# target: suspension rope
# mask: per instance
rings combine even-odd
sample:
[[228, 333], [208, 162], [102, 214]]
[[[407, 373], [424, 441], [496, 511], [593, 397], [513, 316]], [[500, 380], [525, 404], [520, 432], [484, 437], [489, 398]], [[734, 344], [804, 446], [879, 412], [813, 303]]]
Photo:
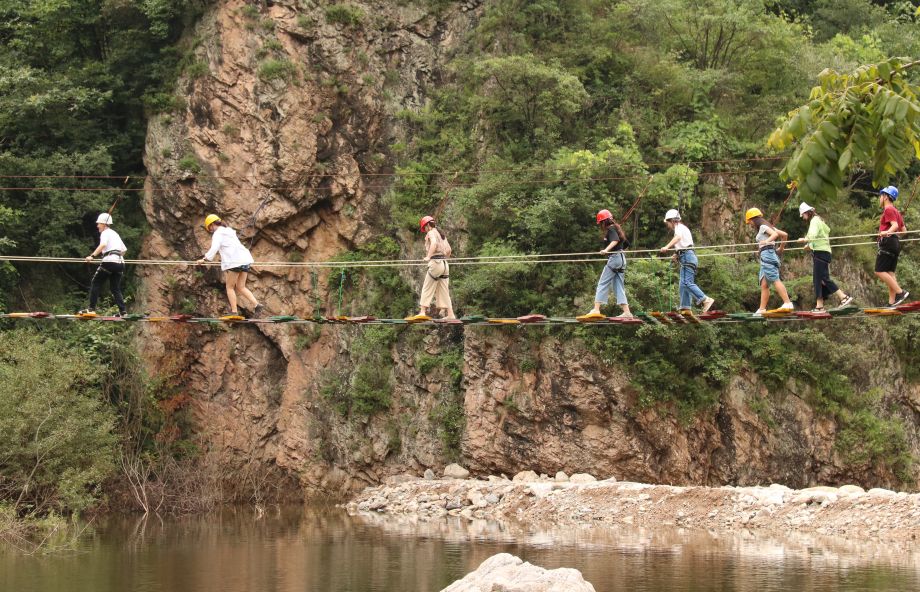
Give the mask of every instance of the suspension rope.
[[[84, 192], [114, 192], [139, 193], [148, 191], [160, 193], [176, 191], [172, 188], [162, 187], [138, 188], [112, 187], [59, 187], [47, 186], [33, 187], [11, 186], [0, 186], [0, 191], [61, 191]], [[237, 193], [260, 192], [267, 190], [278, 191], [301, 191], [306, 188], [302, 185], [275, 186], [234, 187], [233, 191]], [[782, 167], [727, 171], [708, 171], [699, 172], [698, 176], [717, 176], [729, 174], [743, 174], [776, 172], [781, 171]], [[555, 179], [532, 179], [507, 181], [506, 185], [550, 185], [571, 182], [571, 179], [563, 178]], [[621, 175], [601, 176], [580, 178], [579, 181], [589, 181], [594, 182], [647, 179], [648, 175]], [[455, 182], [452, 186], [468, 188], [489, 184], [492, 180], [479, 180], [481, 181]], [[392, 183], [361, 185], [364, 190], [384, 190], [392, 188]], [[318, 191], [322, 190], [335, 191], [335, 187], [327, 186], [308, 187], [312, 191]]]
[[778, 210], [776, 211], [771, 219], [771, 223], [774, 227], [777, 224], [788, 203], [791, 196], [795, 193], [797, 189], [797, 185], [795, 181], [792, 181], [789, 185], [790, 190], [782, 204]]
[[[544, 173], [548, 171], [563, 171], [578, 170], [578, 165], [514, 169], [457, 170], [451, 171], [405, 171], [385, 173], [361, 173], [362, 176], [373, 177], [449, 176], [481, 174], [494, 174], [527, 172]], [[638, 164], [626, 163], [616, 163], [620, 166], [637, 168], [641, 166], [666, 168], [681, 165], [686, 166], [757, 162], [765, 162], [785, 160], [786, 156], [762, 156], [743, 158], [687, 161], [681, 162], [658, 162]], [[151, 177], [148, 175], [137, 176], [127, 175], [0, 175], [0, 179], [81, 179], [114, 180], [124, 179], [125, 185], [132, 179], [142, 183]], [[210, 175], [196, 174], [195, 178], [251, 180], [255, 177], [243, 175]], [[309, 173], [299, 178], [326, 178], [335, 177], [335, 173]], [[181, 180], [181, 176], [174, 179]]]
[[[581, 252], [542, 254], [524, 254], [460, 257], [450, 259], [452, 265], [479, 265], [493, 263], [561, 263], [606, 261], [593, 252]], [[320, 268], [383, 267], [419, 266], [428, 264], [424, 259], [369, 259], [367, 260], [344, 261], [338, 260], [293, 262], [289, 261], [257, 261], [251, 265], [258, 267], [293, 268], [301, 267]], [[86, 263], [85, 259], [76, 257], [53, 257], [10, 255], [0, 255], [0, 261], [42, 263]], [[200, 264], [195, 260], [144, 259], [126, 259], [125, 264], [144, 265], [195, 265], [218, 266], [221, 262], [212, 262]], [[634, 260], [654, 259], [660, 253], [660, 249], [637, 249], [623, 251]], [[758, 243], [728, 243], [724, 244], [694, 246], [695, 251], [713, 249], [737, 249], [745, 247], [754, 247]], [[749, 255], [753, 253], [754, 249], [721, 252], [698, 253], [698, 257]], [[869, 233], [829, 237], [829, 241], [836, 241], [872, 237], [877, 237], [877, 233]], [[873, 241], [833, 244], [834, 247], [851, 247], [877, 244]], [[918, 234], [920, 230], [900, 232], [903, 235]], [[805, 247], [793, 247], [785, 250], [790, 251], [805, 250]], [[901, 242], [920, 240], [916, 238], [904, 238]], [[634, 257], [641, 254], [654, 255], [647, 257]]]
[[900, 211], [903, 212], [909, 208], [914, 197], [917, 192], [918, 187], [920, 187], [920, 175], [914, 180], [911, 192], [908, 197], [903, 209]]
[[346, 272], [344, 266], [340, 272], [340, 279], [338, 291], [338, 305], [336, 309], [336, 314], [340, 316], [342, 307], [344, 291], [345, 276]]
[[632, 214], [645, 195], [651, 184], [654, 177], [650, 175], [646, 184], [630, 207], [626, 211], [620, 218], [619, 220], [622, 224]]

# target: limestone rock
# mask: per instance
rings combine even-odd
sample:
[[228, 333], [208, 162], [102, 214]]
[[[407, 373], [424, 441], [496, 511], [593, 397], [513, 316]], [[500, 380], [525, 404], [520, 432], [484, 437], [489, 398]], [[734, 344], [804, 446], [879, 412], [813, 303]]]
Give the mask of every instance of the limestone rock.
[[507, 553], [500, 553], [484, 561], [478, 569], [447, 587], [441, 592], [595, 592], [593, 585], [586, 581], [578, 570], [570, 568], [562, 568], [550, 570], [535, 566]]
[[444, 478], [462, 479], [466, 479], [470, 475], [469, 471], [464, 468], [458, 464], [452, 463], [445, 468], [443, 474]]
[[517, 482], [531, 482], [538, 481], [539, 477], [535, 472], [531, 470], [523, 471], [518, 473], [513, 477], [512, 481]]
[[569, 481], [569, 476], [564, 472], [562, 471], [558, 471], [555, 476], [555, 480], [558, 482], [565, 482]]
[[406, 473], [401, 473], [399, 474], [390, 476], [385, 479], [384, 482], [389, 485], [396, 485], [407, 482], [415, 481], [418, 478], [413, 475]]
[[585, 473], [575, 473], [569, 478], [569, 482], [578, 484], [591, 483], [598, 481], [593, 475]]
[[886, 496], [892, 496], [896, 495], [896, 492], [887, 489], [881, 488], [871, 488], [867, 493], [871, 495]]
[[424, 479], [427, 480], [434, 480], [435, 478], [435, 473], [429, 468], [425, 470], [424, 475]]

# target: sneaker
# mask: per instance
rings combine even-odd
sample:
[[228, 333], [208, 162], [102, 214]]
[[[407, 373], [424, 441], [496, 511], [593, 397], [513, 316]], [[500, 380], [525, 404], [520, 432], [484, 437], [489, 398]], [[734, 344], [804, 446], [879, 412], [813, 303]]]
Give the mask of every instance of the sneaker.
[[903, 303], [908, 298], [910, 294], [908, 291], [904, 290], [895, 296], [895, 302], [891, 306], [897, 306]]
[[823, 307], [815, 307], [809, 312], [814, 313], [825, 313], [826, 311], [827, 310]]
[[852, 304], [854, 300], [853, 296], [848, 296], [843, 299], [838, 307], [840, 309], [846, 308]]
[[123, 318], [128, 313], [124, 312], [121, 312], [121, 311], [116, 313], [112, 316], [115, 318]]
[[789, 302], [785, 303], [780, 307], [779, 306], [779, 310], [794, 310], [794, 305], [792, 302]]
[[261, 317], [263, 315], [264, 311], [265, 310], [263, 304], [259, 304], [254, 308], [253, 312], [253, 316], [257, 318]]
[[77, 312], [78, 315], [93, 314], [97, 312], [93, 309], [84, 309]]
[[710, 310], [714, 303], [714, 299], [710, 297], [708, 297], [703, 300], [702, 305], [702, 312], [706, 313]]
[[758, 318], [762, 317], [764, 312], [766, 312], [766, 309], [759, 309], [753, 313], [752, 317]]

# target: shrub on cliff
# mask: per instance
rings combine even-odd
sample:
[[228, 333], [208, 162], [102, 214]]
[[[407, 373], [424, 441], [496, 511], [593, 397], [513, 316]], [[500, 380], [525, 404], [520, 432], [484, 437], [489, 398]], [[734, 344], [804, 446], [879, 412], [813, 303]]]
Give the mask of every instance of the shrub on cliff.
[[100, 483], [113, 472], [116, 437], [114, 431], [115, 415], [103, 399], [96, 370], [89, 358], [29, 330], [0, 331], [0, 501], [8, 502], [20, 514], [42, 514], [50, 511], [71, 512], [84, 510], [98, 499]]

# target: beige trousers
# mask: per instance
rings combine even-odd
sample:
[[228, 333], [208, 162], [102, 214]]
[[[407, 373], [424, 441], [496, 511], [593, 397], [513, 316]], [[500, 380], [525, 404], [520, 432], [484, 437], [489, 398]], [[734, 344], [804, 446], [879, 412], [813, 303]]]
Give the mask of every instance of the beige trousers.
[[421, 295], [421, 307], [428, 307], [434, 298], [437, 308], [448, 309], [452, 307], [449, 292], [449, 279], [445, 277], [441, 279], [436, 279], [449, 274], [449, 268], [447, 262], [441, 259], [433, 259], [428, 262], [427, 270], [425, 275]]

